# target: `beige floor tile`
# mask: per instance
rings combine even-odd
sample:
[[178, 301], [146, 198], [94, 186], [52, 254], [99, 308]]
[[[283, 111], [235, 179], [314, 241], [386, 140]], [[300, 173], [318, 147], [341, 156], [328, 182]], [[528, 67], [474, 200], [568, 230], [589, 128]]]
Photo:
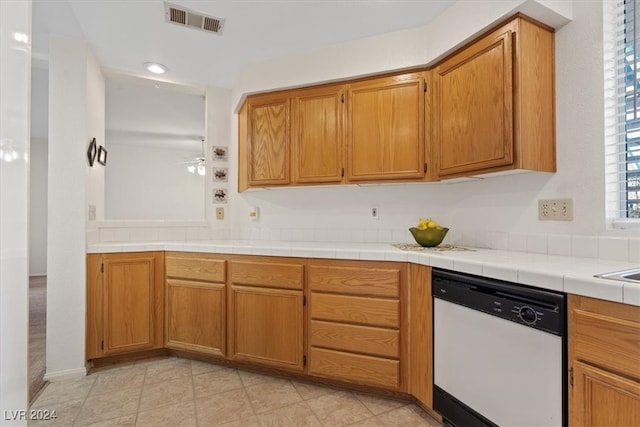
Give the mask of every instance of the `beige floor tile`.
[[355, 395], [374, 415], [378, 415], [407, 405], [410, 402], [406, 402], [374, 396], [360, 393], [354, 393]]
[[251, 417], [255, 414], [254, 413], [248, 398], [244, 390], [239, 389], [211, 395], [196, 399], [196, 409], [199, 426], [213, 426], [240, 420]]
[[350, 424], [372, 417], [373, 415], [351, 392], [343, 391], [339, 391], [330, 394], [307, 400], [307, 402], [321, 422], [326, 426], [342, 426]]
[[374, 416], [375, 417], [368, 418], [349, 425], [348, 427], [385, 427], [383, 423], [376, 417]]
[[87, 397], [81, 411], [76, 420], [75, 425], [85, 425], [101, 421], [113, 419], [127, 415], [134, 414], [137, 412], [142, 388], [135, 388], [112, 393], [103, 394]]
[[231, 368], [225, 368], [218, 370], [198, 375], [193, 377], [195, 393], [196, 398], [237, 389], [241, 389], [243, 386], [239, 376], [236, 370]]
[[274, 379], [273, 377], [249, 371], [239, 369], [238, 372], [244, 386], [247, 387], [258, 384], [266, 382]]
[[[81, 399], [67, 400], [63, 402], [51, 404], [47, 404], [43, 406], [32, 406], [28, 414], [30, 418], [35, 415], [34, 419], [28, 421], [29, 426], [49, 426], [54, 427], [63, 426], [65, 427], [73, 425], [74, 419], [77, 417], [81, 410], [84, 402], [84, 398]], [[46, 420], [43, 415], [47, 417]], [[36, 412], [35, 414], [30, 411]]]
[[160, 426], [167, 427], [197, 427], [195, 408], [195, 401], [189, 401], [173, 405], [166, 406], [138, 413], [136, 427], [156, 427]]
[[290, 381], [282, 379], [267, 379], [266, 382], [261, 383], [245, 388], [250, 401], [257, 415], [258, 414], [287, 406], [294, 403], [302, 401], [302, 399]]
[[76, 400], [80, 399], [84, 400], [89, 393], [94, 383], [95, 378], [89, 377], [83, 377], [83, 378], [71, 381], [49, 382], [42, 391], [35, 401], [33, 402], [32, 407], [40, 407], [49, 406], [71, 400]]
[[145, 385], [173, 380], [179, 378], [192, 376], [191, 361], [187, 359], [176, 358], [172, 358], [158, 363], [147, 365], [146, 370]]
[[300, 427], [322, 427], [322, 425], [306, 402], [300, 402], [293, 405], [288, 406], [265, 413], [259, 415], [260, 425], [263, 427], [289, 427], [293, 426]]
[[329, 394], [335, 393], [337, 390], [333, 388], [322, 386], [304, 382], [296, 381], [292, 381], [292, 383], [298, 392], [304, 400], [306, 400], [318, 397]]
[[145, 384], [141, 394], [139, 411], [145, 411], [151, 409], [186, 401], [193, 400], [194, 398], [192, 378], [190, 376], [157, 383]]
[[438, 427], [442, 426], [439, 422], [432, 418], [426, 412], [412, 404], [384, 413], [376, 417], [380, 420], [385, 427]]
[[84, 427], [134, 427], [136, 422], [137, 414], [132, 414], [112, 419], [98, 422], [90, 424]]
[[192, 360], [191, 363], [192, 375], [197, 375], [223, 369], [226, 367], [224, 366], [211, 363]]
[[90, 393], [91, 396], [125, 390], [131, 388], [139, 388], [143, 385], [146, 371], [146, 367], [142, 366], [129, 365], [129, 366], [121, 368], [103, 371], [95, 374], [96, 378], [94, 385]]
[[[260, 419], [256, 416], [246, 418], [219, 425], [222, 427], [261, 427]], [[292, 427], [294, 426], [289, 426]]]

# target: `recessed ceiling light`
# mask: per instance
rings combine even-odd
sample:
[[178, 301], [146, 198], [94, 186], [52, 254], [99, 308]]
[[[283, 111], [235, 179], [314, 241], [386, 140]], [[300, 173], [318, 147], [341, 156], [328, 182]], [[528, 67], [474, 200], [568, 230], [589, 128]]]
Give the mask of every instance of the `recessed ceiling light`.
[[144, 62], [144, 67], [149, 71], [155, 74], [163, 74], [168, 71], [167, 67], [161, 64], [157, 63], [149, 62]]

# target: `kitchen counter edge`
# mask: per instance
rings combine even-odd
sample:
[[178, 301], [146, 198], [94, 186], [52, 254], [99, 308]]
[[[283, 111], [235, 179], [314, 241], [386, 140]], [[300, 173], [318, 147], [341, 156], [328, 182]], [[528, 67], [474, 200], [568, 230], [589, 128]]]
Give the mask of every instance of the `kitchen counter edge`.
[[389, 244], [365, 243], [303, 242], [229, 240], [221, 241], [115, 243], [88, 244], [87, 253], [105, 253], [159, 251], [172, 251], [251, 255], [357, 260], [407, 262], [452, 270], [536, 287], [633, 305], [640, 306], [640, 284], [592, 277], [597, 274], [639, 267], [631, 263], [590, 258], [583, 258], [490, 249], [472, 248], [462, 251], [408, 251], [399, 249]]

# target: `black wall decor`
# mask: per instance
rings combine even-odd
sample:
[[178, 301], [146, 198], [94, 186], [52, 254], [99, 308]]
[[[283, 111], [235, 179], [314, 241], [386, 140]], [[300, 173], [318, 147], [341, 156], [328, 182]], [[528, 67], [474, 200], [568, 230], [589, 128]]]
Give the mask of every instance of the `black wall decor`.
[[98, 163], [102, 164], [103, 166], [106, 165], [107, 159], [107, 151], [102, 145], [99, 147], [97, 159]]
[[91, 167], [93, 167], [95, 159], [96, 159], [97, 151], [97, 145], [96, 140], [97, 139], [93, 138], [90, 143], [87, 151], [87, 155], [90, 168]]

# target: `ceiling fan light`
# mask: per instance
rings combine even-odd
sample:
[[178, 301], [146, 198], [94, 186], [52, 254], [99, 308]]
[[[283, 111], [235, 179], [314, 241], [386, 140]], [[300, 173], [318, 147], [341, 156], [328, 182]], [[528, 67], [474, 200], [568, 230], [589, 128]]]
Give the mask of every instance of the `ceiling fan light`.
[[195, 165], [189, 165], [187, 168], [190, 173], [195, 173], [196, 168]]
[[206, 169], [203, 163], [200, 163], [197, 167], [197, 171], [199, 175], [204, 176], [206, 173]]
[[145, 69], [155, 74], [163, 74], [167, 72], [168, 68], [165, 66], [161, 64], [152, 62], [145, 62], [144, 65]]

